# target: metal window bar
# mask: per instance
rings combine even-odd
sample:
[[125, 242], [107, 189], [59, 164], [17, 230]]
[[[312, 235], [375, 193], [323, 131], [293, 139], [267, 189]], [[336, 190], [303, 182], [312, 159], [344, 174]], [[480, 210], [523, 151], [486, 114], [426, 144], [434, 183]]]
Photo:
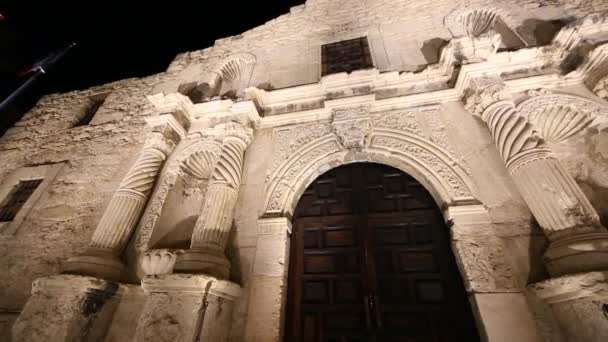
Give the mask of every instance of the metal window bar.
[[368, 41], [366, 37], [365, 37], [328, 44], [322, 46], [322, 75], [325, 75], [342, 72], [351, 72], [355, 70], [364, 69], [373, 67], [373, 63]]
[[25, 203], [41, 183], [43, 179], [39, 179], [35, 180], [23, 180], [18, 183], [9, 194], [0, 207], [0, 222], [8, 222], [13, 221], [19, 211]]

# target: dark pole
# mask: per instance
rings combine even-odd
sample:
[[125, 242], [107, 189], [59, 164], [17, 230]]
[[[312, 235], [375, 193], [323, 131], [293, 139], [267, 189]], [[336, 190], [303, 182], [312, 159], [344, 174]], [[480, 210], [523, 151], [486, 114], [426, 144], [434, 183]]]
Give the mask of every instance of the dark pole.
[[41, 75], [46, 73], [46, 70], [50, 68], [53, 64], [63, 57], [70, 49], [77, 44], [73, 42], [69, 44], [69, 45], [62, 49], [56, 54], [48, 57], [38, 63], [34, 70], [34, 74], [5, 99], [0, 103], [0, 113], [15, 99], [32, 85]]

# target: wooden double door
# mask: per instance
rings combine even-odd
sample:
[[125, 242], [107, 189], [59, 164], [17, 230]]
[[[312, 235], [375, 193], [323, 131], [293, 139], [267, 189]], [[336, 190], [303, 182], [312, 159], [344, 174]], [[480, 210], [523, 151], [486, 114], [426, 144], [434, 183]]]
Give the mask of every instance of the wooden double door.
[[284, 342], [382, 342], [479, 341], [469, 303], [449, 246], [448, 231], [432, 198], [419, 183], [399, 170], [378, 164], [362, 163], [338, 167], [321, 176], [305, 191], [295, 212], [291, 247], [287, 318]]

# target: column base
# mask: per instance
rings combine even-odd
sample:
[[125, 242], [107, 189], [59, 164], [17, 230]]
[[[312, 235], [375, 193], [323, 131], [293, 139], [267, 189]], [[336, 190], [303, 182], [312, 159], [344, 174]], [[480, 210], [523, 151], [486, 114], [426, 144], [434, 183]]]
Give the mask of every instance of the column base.
[[552, 277], [559, 277], [564, 275], [577, 273], [608, 270], [608, 233], [587, 233], [561, 239], [550, 244], [544, 255], [546, 267]]
[[203, 274], [210, 275], [219, 279], [228, 279], [230, 272], [230, 262], [222, 252], [196, 249], [190, 249], [179, 255], [174, 267], [174, 273], [182, 273]]
[[241, 293], [240, 287], [236, 284], [205, 275], [183, 274], [172, 274], [168, 275], [152, 276], [145, 277], [142, 281], [142, 287], [147, 296], [146, 303], [137, 324], [136, 335], [133, 341], [138, 342], [156, 342], [169, 341], [178, 342], [205, 341], [222, 342], [227, 341], [230, 330], [234, 303]]
[[528, 286], [535, 294], [550, 306], [559, 324], [566, 335], [568, 341], [580, 341], [593, 342], [608, 341], [608, 325], [606, 321], [608, 314], [608, 272], [589, 272], [555, 278]]
[[110, 250], [90, 248], [82, 254], [68, 259], [66, 263], [63, 266], [63, 273], [81, 275], [104, 279], [112, 281], [119, 281], [124, 266], [120, 259]]
[[103, 341], [120, 297], [124, 289], [118, 283], [110, 282], [101, 279], [76, 275], [59, 275], [46, 278], [39, 278], [32, 283], [32, 294], [14, 325], [12, 331], [12, 340], [16, 342], [32, 342], [55, 341], [61, 342], [78, 341]]

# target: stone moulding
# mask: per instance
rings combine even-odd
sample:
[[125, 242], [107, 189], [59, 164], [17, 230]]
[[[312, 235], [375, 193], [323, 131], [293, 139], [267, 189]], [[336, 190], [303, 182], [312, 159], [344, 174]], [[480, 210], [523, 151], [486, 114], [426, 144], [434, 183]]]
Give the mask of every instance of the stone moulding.
[[605, 126], [608, 122], [608, 108], [600, 104], [589, 99], [574, 95], [558, 93], [552, 93], [545, 90], [529, 92], [530, 98], [520, 103], [517, 107], [518, 111], [528, 119], [539, 131], [544, 139], [548, 142], [557, 142], [565, 140], [588, 127]]
[[180, 294], [186, 294], [190, 293], [197, 294], [201, 294], [207, 291], [212, 295], [232, 300], [239, 298], [242, 291], [239, 285], [229, 281], [219, 280], [213, 277], [204, 275], [184, 274], [170, 274], [154, 277], [145, 277], [142, 281], [142, 288], [145, 293], [167, 293], [174, 292]]
[[582, 273], [555, 278], [529, 285], [529, 288], [540, 298], [550, 304], [554, 304], [567, 301], [590, 297], [601, 297], [608, 298], [608, 272], [590, 272], [588, 273]]
[[343, 146], [335, 135], [330, 134], [316, 139], [291, 152], [290, 157], [271, 173], [268, 179], [265, 201], [265, 216], [290, 215], [300, 195], [317, 176], [333, 167], [350, 162], [366, 161], [383, 163], [401, 169], [418, 179], [431, 193], [440, 206], [472, 202], [476, 202], [471, 192], [472, 184], [463, 167], [447, 152], [429, 140], [411, 134], [379, 128], [371, 133], [369, 146], [360, 150], [349, 150]]
[[[576, 48], [594, 35], [608, 32], [608, 16], [603, 13], [589, 15], [563, 28], [556, 36], [551, 44], [546, 46], [523, 48], [516, 51], [497, 52], [500, 42], [500, 35], [484, 34], [476, 38], [466, 37], [453, 38], [442, 50], [440, 60], [437, 64], [430, 65], [420, 72], [402, 72], [394, 71], [381, 73], [377, 70], [364, 70], [348, 74], [344, 73], [325, 76], [318, 83], [270, 91], [250, 88], [245, 91], [264, 113], [272, 113], [291, 104], [321, 104], [328, 99], [328, 93], [337, 93], [352, 94], [353, 89], [367, 88], [370, 94], [376, 93], [379, 100], [399, 97], [401, 101], [423, 101], [428, 104], [456, 100], [463, 95], [464, 89], [457, 86], [467, 75], [463, 75], [464, 68], [472, 63], [478, 68], [500, 75], [505, 75], [506, 82], [513, 91], [525, 91], [541, 87], [560, 87], [572, 84], [588, 83], [598, 66], [603, 63], [606, 47], [598, 46], [576, 70], [564, 75], [560, 71], [560, 66]], [[264, 117], [278, 122], [277, 115]], [[608, 93], [608, 91], [598, 88], [596, 92]], [[457, 85], [452, 85], [453, 79], [457, 79]], [[320, 114], [310, 110], [311, 115]], [[465, 11], [471, 9], [463, 5]], [[523, 73], [524, 69], [530, 72]]]

